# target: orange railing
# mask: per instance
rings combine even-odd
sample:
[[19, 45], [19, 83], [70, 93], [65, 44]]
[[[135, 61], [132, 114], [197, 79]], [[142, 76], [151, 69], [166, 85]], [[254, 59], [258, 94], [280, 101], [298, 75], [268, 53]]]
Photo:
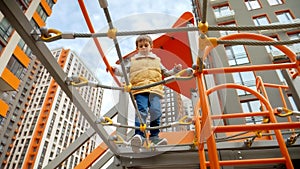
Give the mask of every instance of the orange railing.
[[[200, 168], [205, 169], [208, 165], [213, 169], [218, 169], [223, 165], [238, 165], [253, 164], [276, 163], [285, 163], [288, 169], [292, 169], [293, 167], [287, 148], [280, 129], [290, 129], [299, 127], [300, 123], [298, 122], [291, 122], [291, 120], [287, 123], [278, 123], [273, 109], [270, 103], [264, 86], [275, 87], [279, 87], [279, 91], [287, 86], [268, 84], [264, 84], [260, 78], [257, 78], [257, 86], [258, 92], [248, 87], [236, 84], [222, 84], [214, 87], [208, 90], [205, 87], [204, 74], [208, 74], [229, 73], [247, 71], [258, 71], [280, 69], [288, 69], [293, 68], [299, 72], [299, 61], [296, 60], [296, 55], [291, 50], [284, 46], [275, 46], [280, 50], [284, 52], [290, 59], [291, 63], [260, 65], [245, 66], [221, 68], [204, 69], [203, 71], [195, 73], [197, 80], [199, 99], [199, 104], [194, 113], [195, 118], [196, 140], [196, 144], [198, 145], [198, 149], [200, 162]], [[221, 161], [218, 159], [218, 155], [214, 133], [224, 132], [247, 131], [254, 131], [257, 130], [274, 130], [275, 135], [283, 158], [250, 159], [244, 160], [231, 160]], [[208, 99], [208, 95], [215, 91], [229, 88], [238, 89], [246, 91], [257, 97], [267, 110], [267, 111], [252, 113], [244, 113], [220, 115], [215, 116], [211, 115]], [[211, 126], [211, 120], [218, 118], [230, 118], [254, 116], [255, 115], [267, 115], [270, 119], [270, 124], [240, 125], [216, 126]], [[233, 34], [220, 38], [224, 40], [241, 39], [251, 39], [263, 41], [273, 41], [273, 39], [262, 35], [247, 33], [240, 33], [238, 34]], [[203, 144], [205, 138], [208, 151], [209, 162], [205, 160]], [[206, 48], [203, 59], [207, 58], [209, 53], [214, 47], [211, 46]], [[281, 97], [283, 101], [284, 107], [286, 107], [282, 92]], [[202, 111], [202, 115], [200, 118], [199, 112], [200, 108]], [[262, 94], [258, 93], [262, 91]]]

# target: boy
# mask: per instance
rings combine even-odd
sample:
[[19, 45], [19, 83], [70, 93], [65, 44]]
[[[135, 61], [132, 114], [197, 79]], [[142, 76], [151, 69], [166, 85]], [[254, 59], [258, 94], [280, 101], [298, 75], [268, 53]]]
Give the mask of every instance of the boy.
[[[173, 70], [167, 70], [161, 63], [161, 59], [151, 52], [153, 46], [153, 42], [150, 36], [146, 35], [139, 35], [136, 40], [136, 48], [138, 52], [137, 54], [130, 58], [130, 60], [125, 67], [127, 72], [129, 72], [129, 79], [132, 86], [142, 86], [154, 83], [162, 80], [162, 75], [166, 77], [173, 75], [181, 71], [182, 67], [180, 64], [174, 66]], [[145, 125], [148, 113], [150, 113], [150, 127], [160, 126], [160, 119], [162, 115], [160, 99], [164, 96], [163, 85], [158, 85], [153, 87], [141, 90], [133, 90], [132, 93], [136, 101], [139, 112]], [[144, 133], [136, 128], [134, 137], [130, 140], [134, 151], [136, 151], [143, 145], [145, 138]], [[167, 139], [163, 138], [159, 138], [159, 128], [154, 130], [150, 130], [150, 141], [156, 145], [167, 145]], [[113, 68], [115, 75], [122, 76], [123, 74], [120, 68]], [[136, 115], [135, 120], [135, 126], [140, 127], [139, 119]]]

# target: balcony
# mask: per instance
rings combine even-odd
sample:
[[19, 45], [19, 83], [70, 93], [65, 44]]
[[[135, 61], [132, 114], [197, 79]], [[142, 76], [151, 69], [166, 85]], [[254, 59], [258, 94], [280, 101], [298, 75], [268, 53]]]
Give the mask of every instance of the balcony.
[[0, 98], [0, 108], [1, 106], [0, 112], [0, 116], [5, 117], [6, 117], [6, 114], [9, 108], [8, 104], [2, 100]]
[[[258, 32], [265, 35], [269, 35], [274, 34], [280, 32], [284, 32], [291, 31], [299, 28], [287, 28], [283, 29], [276, 29], [262, 30]], [[290, 23], [300, 23], [300, 18], [297, 18], [291, 21], [293, 22]], [[279, 25], [284, 23], [277, 22], [273, 22], [275, 23], [270, 23], [270, 25]]]
[[[269, 53], [269, 54], [272, 59], [273, 63], [288, 62], [289, 62], [289, 58], [282, 52], [278, 50], [274, 50], [276, 51], [271, 51], [271, 53]], [[294, 46], [290, 46], [289, 48], [298, 55], [300, 54], [300, 48]]]
[[232, 20], [236, 19], [235, 18], [235, 14], [234, 10], [228, 10], [228, 11], [217, 14], [215, 12], [216, 21], [217, 23], [224, 22]]
[[289, 59], [283, 52], [276, 50], [275, 51], [271, 51], [269, 54], [271, 58], [273, 63], [278, 63], [285, 62], [289, 61]]
[[228, 2], [228, 0], [210, 0], [210, 3], [212, 6], [217, 5], [223, 4]]
[[9, 69], [5, 68], [2, 73], [0, 77], [0, 91], [8, 91], [17, 90], [18, 87], [20, 83], [20, 81]]

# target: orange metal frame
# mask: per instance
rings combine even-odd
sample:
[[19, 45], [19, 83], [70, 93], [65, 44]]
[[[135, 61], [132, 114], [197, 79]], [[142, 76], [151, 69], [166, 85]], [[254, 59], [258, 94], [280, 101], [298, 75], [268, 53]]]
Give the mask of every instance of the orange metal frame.
[[[299, 61], [296, 60], [296, 56], [289, 48], [282, 46], [275, 46], [289, 57], [292, 63], [279, 64], [273, 65], [261, 65], [245, 66], [221, 68], [214, 68], [196, 73], [200, 105], [195, 110], [202, 110], [201, 122], [199, 116], [199, 111], [195, 111], [195, 124], [196, 134], [200, 163], [200, 167], [205, 169], [208, 164], [213, 169], [219, 169], [221, 165], [239, 165], [252, 164], [275, 163], [285, 163], [288, 169], [292, 169], [293, 167], [289, 154], [281, 133], [280, 129], [290, 129], [299, 127], [300, 123], [298, 122], [291, 122], [290, 119], [288, 123], [277, 123], [276, 117], [268, 99], [264, 84], [260, 78], [257, 79], [257, 84], [258, 92], [244, 86], [236, 84], [224, 84], [216, 86], [208, 90], [205, 89], [204, 74], [229, 73], [247, 71], [269, 70], [289, 68], [295, 68], [299, 73]], [[258, 98], [264, 105], [268, 112], [260, 112], [269, 116], [271, 124], [265, 124], [241, 126], [242, 125], [216, 126], [211, 126], [211, 120], [217, 118], [212, 116], [211, 115], [208, 100], [208, 95], [215, 91], [222, 89], [226, 89], [229, 88], [233, 88], [247, 91]], [[242, 160], [235, 160], [219, 161], [218, 156], [215, 139], [214, 138], [214, 133], [222, 132], [245, 131], [253, 131], [255, 130], [274, 130], [283, 158], [254, 159]], [[219, 38], [224, 40], [243, 39], [252, 39], [262, 41], [273, 41], [273, 39], [262, 35], [247, 33], [240, 33], [226, 36]], [[202, 141], [203, 137], [207, 139], [207, 144], [209, 163], [205, 159], [203, 146], [204, 142]], [[213, 49], [213, 45], [206, 48], [204, 53], [203, 60], [208, 57], [209, 52]], [[236, 115], [229, 115], [217, 116], [224, 118], [237, 117], [242, 115], [238, 114]], [[285, 88], [287, 88], [279, 85], [277, 86], [272, 84], [267, 86]], [[253, 113], [244, 113], [244, 116], [253, 116]], [[281, 94], [282, 99], [283, 101], [283, 94]], [[261, 95], [258, 91], [261, 91]], [[255, 114], [259, 115], [260, 113]]]

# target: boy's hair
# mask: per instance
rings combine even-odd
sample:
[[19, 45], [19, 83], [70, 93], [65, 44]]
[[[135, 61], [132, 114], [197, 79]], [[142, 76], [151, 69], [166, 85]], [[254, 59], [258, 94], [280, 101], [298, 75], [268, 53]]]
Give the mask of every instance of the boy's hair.
[[136, 47], [138, 47], [138, 42], [146, 41], [149, 42], [150, 46], [154, 45], [153, 44], [153, 42], [150, 36], [146, 35], [141, 35], [137, 37], [136, 42]]

